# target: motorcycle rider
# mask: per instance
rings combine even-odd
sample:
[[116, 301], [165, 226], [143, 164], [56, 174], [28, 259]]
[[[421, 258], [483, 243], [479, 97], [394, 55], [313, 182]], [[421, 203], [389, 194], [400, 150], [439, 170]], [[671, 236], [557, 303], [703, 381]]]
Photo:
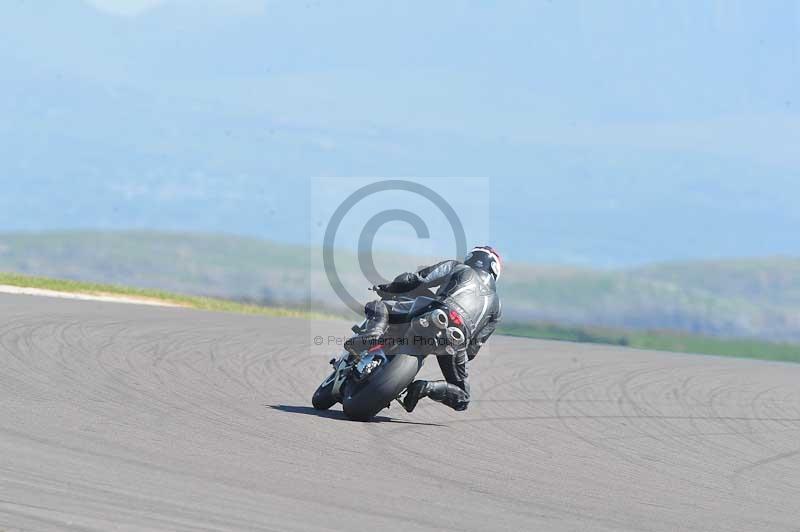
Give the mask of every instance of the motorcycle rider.
[[[420, 399], [426, 396], [459, 411], [466, 410], [470, 399], [467, 362], [472, 360], [494, 331], [501, 318], [501, 304], [496, 291], [496, 281], [503, 269], [500, 254], [490, 246], [479, 246], [472, 249], [462, 262], [454, 260], [446, 260], [412, 273], [404, 273], [398, 276], [390, 283], [375, 287], [378, 293], [419, 295], [421, 291], [439, 286], [434, 295], [462, 317], [467, 342], [453, 355], [436, 356], [445, 380], [430, 381], [416, 380], [408, 388], [403, 404], [408, 413], [413, 411]], [[371, 345], [380, 340], [388, 328], [389, 312], [385, 302], [376, 299], [365, 306], [367, 321], [364, 332], [348, 340], [344, 346], [353, 352]]]

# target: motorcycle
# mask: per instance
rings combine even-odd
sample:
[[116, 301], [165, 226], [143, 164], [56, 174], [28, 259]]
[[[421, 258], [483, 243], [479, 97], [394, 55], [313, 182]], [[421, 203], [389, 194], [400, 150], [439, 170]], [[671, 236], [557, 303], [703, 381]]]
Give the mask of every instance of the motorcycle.
[[[456, 311], [448, 308], [443, 302], [432, 297], [420, 296], [414, 298], [383, 295], [389, 309], [389, 326], [382, 341], [357, 353], [346, 351], [329, 361], [334, 370], [319, 386], [311, 399], [314, 409], [325, 410], [340, 402], [347, 418], [358, 421], [368, 421], [395, 400], [402, 401], [402, 394], [413, 381], [428, 355], [453, 355], [466, 341], [463, 320]], [[358, 335], [363, 332], [367, 323], [366, 319], [360, 324], [351, 328]]]

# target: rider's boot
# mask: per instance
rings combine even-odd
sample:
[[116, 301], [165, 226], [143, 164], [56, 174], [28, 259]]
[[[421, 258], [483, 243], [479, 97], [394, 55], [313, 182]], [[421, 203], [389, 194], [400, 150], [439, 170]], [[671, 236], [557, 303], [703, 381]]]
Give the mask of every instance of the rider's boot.
[[384, 335], [388, 327], [388, 323], [389, 317], [387, 308], [383, 301], [377, 300], [365, 304], [365, 315], [368, 319], [363, 332], [349, 339], [345, 342], [344, 347], [353, 354], [357, 354], [366, 349], [373, 347]]
[[460, 387], [443, 380], [435, 381], [416, 380], [408, 387], [406, 395], [403, 400], [403, 405], [407, 412], [412, 412], [420, 399], [427, 396], [433, 400], [444, 404], [455, 410], [465, 410], [469, 402], [469, 395]]
[[403, 400], [403, 406], [407, 412], [412, 412], [420, 399], [429, 395], [431, 390], [431, 381], [418, 380], [413, 382], [408, 386], [406, 395]]

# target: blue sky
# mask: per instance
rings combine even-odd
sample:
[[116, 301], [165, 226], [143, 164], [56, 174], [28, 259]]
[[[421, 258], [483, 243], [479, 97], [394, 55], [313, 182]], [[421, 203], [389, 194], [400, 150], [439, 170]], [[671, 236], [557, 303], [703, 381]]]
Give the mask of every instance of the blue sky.
[[[473, 176], [490, 178], [492, 238], [521, 260], [616, 265], [685, 258], [800, 253], [800, 82], [800, 8], [798, 2], [515, 2], [373, 2], [157, 0], [65, 0], [45, 4], [16, 0], [0, 8], [0, 111], [8, 118], [0, 126], [1, 179], [13, 183], [21, 197], [6, 197], [1, 206], [9, 215], [0, 230], [145, 227], [233, 232], [298, 242], [306, 238], [312, 213], [295, 198], [308, 198], [313, 176]], [[258, 223], [264, 212], [272, 213], [270, 223]]]

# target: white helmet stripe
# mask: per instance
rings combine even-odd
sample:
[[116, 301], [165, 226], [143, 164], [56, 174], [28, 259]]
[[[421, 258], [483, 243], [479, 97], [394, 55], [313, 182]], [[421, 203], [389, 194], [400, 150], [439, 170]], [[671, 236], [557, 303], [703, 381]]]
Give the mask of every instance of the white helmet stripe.
[[492, 259], [498, 263], [498, 265], [502, 264], [502, 262], [499, 256], [495, 253], [484, 247], [476, 247], [472, 249], [470, 253], [476, 252], [478, 251], [483, 252], [489, 255]]

